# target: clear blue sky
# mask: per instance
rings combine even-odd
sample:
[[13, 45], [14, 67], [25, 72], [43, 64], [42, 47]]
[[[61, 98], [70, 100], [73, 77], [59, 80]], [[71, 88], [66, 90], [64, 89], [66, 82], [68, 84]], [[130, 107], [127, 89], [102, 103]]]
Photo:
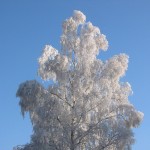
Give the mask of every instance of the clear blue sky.
[[100, 27], [101, 31], [106, 35], [109, 42], [109, 49], [106, 53], [101, 53], [101, 58], [106, 59], [115, 54], [126, 53], [130, 56], [130, 61], [127, 73], [123, 80], [128, 81], [131, 83], [134, 93], [130, 100], [138, 110], [144, 112], [145, 116], [143, 121], [140, 127], [134, 130], [135, 132], [136, 143], [133, 147], [133, 150], [147, 150], [150, 146], [149, 138], [150, 132], [150, 71], [149, 67], [150, 63], [150, 0], [67, 0], [0, 0], [0, 150], [12, 150], [12, 146], [24, 144], [30, 141], [30, 136], [32, 132], [32, 128], [28, 116], [23, 119], [21, 115], [18, 103], [19, 100], [15, 97], [15, 94], [19, 84], [25, 80], [38, 79], [37, 74], [37, 59], [40, 55], [41, 51], [45, 44], [52, 44], [55, 48], [60, 48], [59, 41], [61, 33], [61, 25], [63, 20], [72, 15], [73, 10], [80, 10], [87, 16], [87, 20], [92, 22], [96, 26]]

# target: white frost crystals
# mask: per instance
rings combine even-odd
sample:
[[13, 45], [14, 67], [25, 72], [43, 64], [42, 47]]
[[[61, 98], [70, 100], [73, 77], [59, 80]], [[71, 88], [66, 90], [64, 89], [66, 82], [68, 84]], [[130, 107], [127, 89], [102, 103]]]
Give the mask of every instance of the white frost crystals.
[[65, 56], [60, 55], [56, 49], [49, 45], [46, 45], [42, 55], [39, 59], [39, 68], [38, 72], [40, 76], [41, 76], [43, 80], [47, 80], [51, 79], [56, 80], [57, 75], [61, 69], [67, 69], [68, 62], [68, 58]]
[[39, 64], [38, 74], [44, 81], [51, 80], [55, 81], [46, 88], [37, 81], [35, 80], [27, 81], [21, 84], [17, 92], [17, 95], [20, 99], [20, 104], [23, 115], [28, 111], [33, 125], [33, 134], [31, 137], [31, 142], [23, 146], [14, 148], [14, 150], [129, 150], [134, 142], [134, 136], [131, 128], [137, 127], [140, 123], [143, 117], [142, 113], [136, 110], [130, 102], [128, 98], [132, 93], [131, 85], [127, 82], [121, 82], [120, 79], [124, 76], [128, 66], [128, 56], [125, 54], [116, 55], [106, 61], [103, 61], [97, 58], [97, 56], [101, 50], [107, 51], [108, 46], [108, 42], [105, 35], [103, 35], [98, 27], [93, 26], [91, 22], [86, 22], [86, 17], [81, 11], [74, 11], [73, 16], [63, 22], [63, 32], [61, 38], [61, 50], [57, 50], [50, 45], [46, 45], [41, 56], [38, 60]]
[[52, 67], [48, 64], [52, 63], [49, 61], [53, 61], [55, 58], [55, 57], [58, 53], [58, 51], [51, 46], [47, 45], [46, 44], [44, 51], [43, 49], [43, 54], [39, 59], [39, 74], [42, 78], [43, 79], [45, 80], [50, 79], [55, 79], [55, 74], [51, 68]]

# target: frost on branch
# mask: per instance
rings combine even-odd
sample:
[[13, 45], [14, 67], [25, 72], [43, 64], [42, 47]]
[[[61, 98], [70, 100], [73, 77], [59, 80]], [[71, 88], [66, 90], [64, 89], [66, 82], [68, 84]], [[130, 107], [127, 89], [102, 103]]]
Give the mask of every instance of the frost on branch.
[[16, 95], [18, 97], [20, 97], [20, 101], [19, 103], [21, 107], [23, 116], [24, 114], [24, 112], [27, 111], [32, 111], [35, 106], [36, 108], [36, 104], [37, 105], [39, 101], [39, 97], [42, 97], [42, 95], [44, 92], [44, 90], [42, 86], [35, 80], [30, 80], [32, 81], [27, 81], [21, 84], [20, 85]]
[[57, 50], [52, 47], [53, 46], [46, 45], [42, 55], [39, 59], [39, 71], [38, 69], [39, 74], [42, 78], [43, 80], [47, 80], [51, 79], [56, 80], [62, 72], [60, 71], [64, 70], [63, 71], [67, 70], [68, 62], [68, 60], [67, 56], [63, 55], [60, 55]]
[[90, 22], [86, 22], [86, 17], [81, 11], [74, 11], [73, 16], [63, 22], [63, 28], [62, 35], [60, 40], [62, 49], [58, 50], [49, 45], [46, 45], [41, 56], [38, 60], [39, 63], [38, 74], [44, 81], [51, 80], [55, 81], [46, 88], [38, 82], [34, 80], [24, 82], [20, 85], [16, 95], [20, 98], [20, 104], [23, 115], [28, 111], [33, 125], [33, 133], [30, 143], [20, 147], [16, 147], [16, 150], [103, 150], [127, 150], [134, 142], [134, 136], [131, 128], [137, 127], [140, 123], [144, 114], [136, 110], [130, 102], [128, 98], [132, 93], [131, 85], [127, 82], [121, 82], [120, 78], [124, 76], [128, 66], [128, 56], [125, 54], [116, 55], [106, 61], [103, 61], [97, 58], [97, 56], [101, 50], [106, 51], [108, 47], [108, 42], [105, 35], [101, 33], [99, 28], [95, 26]]
[[68, 19], [63, 23], [63, 34], [61, 37], [61, 41], [62, 47], [64, 52], [68, 53], [72, 53], [73, 50], [75, 54], [76, 54], [78, 62], [83, 61], [87, 61], [87, 63], [93, 62], [93, 61], [96, 57], [96, 55], [98, 55], [100, 49], [103, 50], [107, 50], [108, 46], [108, 42], [107, 41], [105, 35], [101, 34], [99, 28], [94, 26], [93, 26], [91, 22], [85, 22], [85, 18], [84, 14], [79, 11], [74, 11], [74, 15]]
[[119, 80], [119, 78], [123, 76], [124, 74], [125, 76], [125, 71], [127, 70], [128, 64], [128, 56], [124, 54], [119, 54], [121, 55], [115, 56], [107, 61], [105, 65], [105, 68], [103, 72], [103, 76], [104, 76], [111, 79], [112, 80], [117, 80], [115, 79]]

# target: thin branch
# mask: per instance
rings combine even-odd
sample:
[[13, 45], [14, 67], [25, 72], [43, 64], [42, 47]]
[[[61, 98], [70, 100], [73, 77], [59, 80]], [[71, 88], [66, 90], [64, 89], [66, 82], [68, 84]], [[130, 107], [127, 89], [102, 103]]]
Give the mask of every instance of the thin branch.
[[65, 100], [57, 94], [52, 92], [49, 93], [57, 97], [62, 100], [71, 107], [73, 106], [66, 100]]

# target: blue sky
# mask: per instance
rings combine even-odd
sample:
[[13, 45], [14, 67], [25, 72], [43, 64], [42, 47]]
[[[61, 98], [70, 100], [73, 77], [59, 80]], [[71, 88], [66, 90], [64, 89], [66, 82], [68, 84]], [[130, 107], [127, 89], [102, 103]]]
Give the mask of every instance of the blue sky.
[[0, 150], [12, 150], [13, 146], [24, 144], [30, 141], [30, 136], [32, 132], [32, 127], [28, 115], [23, 119], [21, 115], [18, 100], [15, 95], [19, 84], [24, 81], [34, 79], [40, 79], [37, 76], [37, 59], [40, 55], [45, 44], [50, 44], [59, 49], [60, 47], [59, 43], [60, 37], [62, 31], [61, 27], [62, 21], [72, 15], [73, 10], [81, 10], [87, 17], [87, 21], [91, 21], [96, 26], [100, 27], [102, 33], [106, 35], [109, 42], [109, 48], [107, 52], [102, 52], [99, 57], [105, 60], [116, 54], [123, 53], [127, 53], [130, 57], [129, 67], [126, 76], [122, 79], [131, 83], [134, 93], [130, 100], [135, 106], [139, 110], [145, 113], [144, 119], [140, 127], [134, 130], [135, 134], [136, 142], [132, 150], [147, 150], [150, 146], [149, 138], [150, 130], [150, 120], [149, 116], [150, 112], [150, 97], [149, 93], [150, 85], [150, 70], [148, 66], [150, 65], [150, 20], [150, 0], [88, 0], [53, 0], [0, 0], [0, 71], [0, 146]]

